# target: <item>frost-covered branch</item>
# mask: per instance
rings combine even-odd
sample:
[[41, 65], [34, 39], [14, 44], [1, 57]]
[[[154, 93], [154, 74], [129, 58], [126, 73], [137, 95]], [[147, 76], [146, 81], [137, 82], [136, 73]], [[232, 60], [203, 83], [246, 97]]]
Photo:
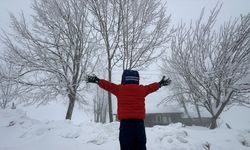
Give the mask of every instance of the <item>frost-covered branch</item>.
[[80, 94], [79, 87], [84, 90], [82, 83], [84, 76], [92, 66], [95, 61], [93, 55], [95, 51], [95, 37], [92, 36], [92, 29], [88, 23], [88, 10], [86, 7], [86, 2], [79, 0], [49, 0], [45, 1], [41, 0], [34, 0], [32, 7], [34, 11], [32, 25], [29, 25], [23, 15], [19, 19], [13, 15], [11, 15], [11, 22], [13, 34], [3, 33], [2, 36], [2, 40], [8, 49], [7, 50], [5, 58], [21, 70], [18, 75], [12, 75], [13, 79], [18, 77], [18, 83], [26, 86], [33, 87], [33, 91], [28, 94], [41, 95], [40, 99], [41, 103], [45, 102], [45, 99], [53, 99], [59, 94], [68, 96], [69, 100], [69, 106], [66, 119], [71, 119], [75, 101], [78, 100], [83, 102], [86, 100], [76, 98], [81, 96]]
[[[234, 103], [240, 103], [249, 101], [249, 99], [242, 100], [249, 90], [250, 62], [250, 14], [243, 16], [232, 21], [228, 21], [221, 27], [219, 31], [214, 29], [213, 25], [214, 25], [221, 6], [217, 5], [211, 12], [208, 20], [203, 20], [204, 10], [202, 11], [201, 16], [195, 24], [188, 26], [184, 24], [179, 25], [176, 29], [177, 31], [174, 35], [171, 46], [172, 54], [170, 58], [166, 58], [165, 60], [169, 67], [183, 83], [175, 86], [181, 87], [178, 89], [188, 89], [189, 93], [193, 99], [195, 101], [199, 103], [198, 105], [205, 107], [210, 113], [212, 117], [212, 123], [210, 128], [216, 128], [216, 120], [227, 105]], [[180, 91], [173, 90], [174, 93], [180, 93]], [[186, 90], [182, 93], [187, 93]]]

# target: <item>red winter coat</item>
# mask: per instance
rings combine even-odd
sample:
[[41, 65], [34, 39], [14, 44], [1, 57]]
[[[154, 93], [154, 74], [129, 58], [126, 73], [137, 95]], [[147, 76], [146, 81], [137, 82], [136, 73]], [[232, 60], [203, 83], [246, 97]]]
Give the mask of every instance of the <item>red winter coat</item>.
[[126, 119], [144, 119], [145, 117], [145, 97], [149, 94], [159, 89], [160, 87], [158, 83], [154, 83], [144, 86], [145, 85], [131, 84], [123, 84], [119, 85], [112, 83], [109, 82], [105, 80], [100, 80], [98, 84], [100, 87], [110, 92], [116, 96], [118, 101], [118, 118], [119, 120]]

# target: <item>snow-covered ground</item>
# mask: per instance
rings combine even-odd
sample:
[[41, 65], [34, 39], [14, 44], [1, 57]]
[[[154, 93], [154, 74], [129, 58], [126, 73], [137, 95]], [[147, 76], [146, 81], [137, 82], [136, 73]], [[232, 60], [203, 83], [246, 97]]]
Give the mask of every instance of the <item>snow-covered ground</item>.
[[[72, 150], [119, 150], [118, 131], [119, 133], [119, 123], [117, 122], [105, 124], [99, 124], [88, 121], [80, 123], [76, 123], [68, 120], [48, 120], [42, 119], [38, 120], [30, 117], [28, 112], [21, 108], [14, 110], [7, 109], [5, 110], [0, 110], [0, 150]], [[182, 124], [178, 123], [167, 126], [155, 126], [151, 128], [146, 128], [147, 140], [147, 146], [148, 150], [250, 150], [250, 118], [243, 118], [249, 114], [250, 110], [239, 107], [241, 109], [233, 109], [222, 115], [227, 119], [221, 121], [221, 128], [211, 130], [201, 127], [182, 127]], [[223, 126], [223, 122], [231, 125], [232, 129], [228, 129]], [[241, 122], [234, 123], [230, 122], [235, 117]], [[247, 120], [249, 121], [242, 122], [242, 120]], [[240, 120], [240, 115], [242, 119]]]

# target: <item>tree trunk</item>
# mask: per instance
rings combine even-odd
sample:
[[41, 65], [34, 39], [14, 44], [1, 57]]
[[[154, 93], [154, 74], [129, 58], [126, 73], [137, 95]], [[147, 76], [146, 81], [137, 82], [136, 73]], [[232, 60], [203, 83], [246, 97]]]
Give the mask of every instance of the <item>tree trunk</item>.
[[193, 121], [187, 109], [185, 102], [181, 99], [181, 103], [187, 116], [188, 116], [188, 118], [192, 124], [193, 122]]
[[217, 118], [219, 117], [213, 116], [211, 119], [210, 129], [214, 129], [217, 128]]
[[210, 129], [214, 129], [217, 128], [217, 120], [220, 115], [224, 109], [227, 105], [230, 100], [231, 97], [234, 92], [235, 91], [230, 91], [232, 92], [229, 92], [227, 96], [225, 97], [227, 97], [225, 101], [224, 99], [224, 104], [223, 102], [219, 109], [217, 113], [214, 115], [212, 115]]
[[[112, 107], [112, 97], [110, 92], [108, 92], [108, 98], [109, 112], [109, 118], [110, 122], [113, 122], [113, 118]], [[111, 65], [111, 60], [109, 60], [108, 67], [108, 76], [109, 82], [112, 82], [112, 77], [111, 72], [112, 74], [111, 68], [112, 70]]]
[[75, 98], [76, 98], [75, 94], [70, 93], [69, 95], [68, 93], [69, 100], [69, 104], [66, 116], [66, 119], [72, 120], [71, 119], [74, 107], [75, 102]]
[[102, 122], [105, 123], [106, 123], [107, 111], [107, 105], [105, 104], [103, 113]]
[[199, 119], [201, 124], [202, 124], [202, 121], [199, 107], [197, 103], [197, 100], [195, 100], [195, 106], [198, 116]]

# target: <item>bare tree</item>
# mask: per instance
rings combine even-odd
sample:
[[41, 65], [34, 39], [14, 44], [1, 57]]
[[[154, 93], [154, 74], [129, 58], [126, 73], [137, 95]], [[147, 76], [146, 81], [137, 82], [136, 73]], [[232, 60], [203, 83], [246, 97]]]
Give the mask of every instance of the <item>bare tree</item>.
[[123, 69], [141, 68], [146, 66], [150, 63], [157, 58], [162, 55], [162, 51], [166, 49], [166, 44], [170, 39], [170, 37], [172, 30], [168, 32], [169, 28], [170, 16], [166, 16], [166, 7], [158, 0], [145, 0], [137, 1], [123, 0], [119, 0], [119, 2], [121, 13], [120, 17], [121, 17], [120, 21], [121, 25], [121, 37], [120, 44], [119, 48], [121, 52], [120, 54], [122, 59], [122, 63]]
[[167, 62], [164, 62], [164, 68], [162, 68], [162, 70], [163, 74], [168, 73], [170, 78], [173, 79], [174, 79], [174, 84], [172, 84], [170, 90], [173, 93], [171, 94], [170, 94], [159, 103], [158, 105], [167, 105], [169, 103], [176, 102], [182, 107], [183, 107], [185, 113], [191, 122], [193, 121], [187, 106], [190, 102], [191, 104], [190, 97], [190, 96], [185, 92], [183, 88], [181, 88], [183, 83], [182, 78], [178, 75], [169, 73], [170, 69], [171, 71], [172, 69], [168, 67], [167, 68], [165, 67], [169, 65], [165, 63]]
[[87, 20], [88, 14], [86, 7], [85, 1], [77, 0], [34, 0], [33, 5], [34, 14], [33, 16], [33, 23], [31, 28], [27, 23], [23, 15], [22, 15], [19, 21], [14, 15], [11, 15], [12, 27], [14, 34], [3, 33], [2, 40], [8, 49], [7, 56], [11, 63], [20, 69], [19, 78], [18, 82], [24, 85], [29, 86], [33, 89], [33, 93], [36, 97], [36, 100], [42, 99], [42, 104], [46, 100], [54, 98], [59, 94], [66, 95], [68, 98], [69, 102], [66, 119], [71, 119], [75, 102], [78, 100], [78, 102], [87, 103], [81, 96], [80, 91], [84, 89], [82, 82], [86, 72], [87, 72], [93, 61], [91, 56], [94, 49], [94, 39], [92, 39], [91, 30]]
[[[122, 65], [124, 69], [141, 68], [148, 65], [151, 62], [157, 58], [162, 54], [162, 50], [169, 39], [170, 34], [167, 32], [169, 23], [170, 16], [167, 17], [165, 13], [165, 7], [161, 5], [161, 1], [147, 0], [138, 1], [120, 0], [88, 0], [89, 7], [94, 17], [93, 26], [101, 35], [101, 39], [100, 44], [104, 46], [105, 51], [106, 49], [108, 76], [108, 80], [111, 81], [112, 79], [112, 70], [115, 65], [120, 64]], [[109, 113], [110, 121], [113, 122], [112, 111], [112, 104], [111, 95], [110, 92], [108, 96], [109, 102]]]
[[100, 89], [98, 86], [97, 89], [96, 95], [94, 99], [94, 116], [95, 122], [99, 122], [104, 123], [106, 122], [108, 103], [107, 102], [107, 96], [105, 91]]
[[[98, 87], [96, 87], [95, 90], [95, 95], [93, 100], [94, 108], [94, 118], [95, 122], [107, 123], [108, 107], [108, 93], [102, 89], [101, 89]], [[107, 74], [107, 70], [105, 68], [106, 64], [105, 63], [105, 59], [99, 59], [99, 60], [96, 67], [95, 68], [95, 72], [97, 76], [101, 78], [105, 78]], [[103, 55], [101, 54], [100, 54], [101, 56]], [[103, 52], [102, 50], [101, 52]]]
[[170, 58], [166, 60], [169, 65], [172, 69], [172, 73], [177, 74], [181, 78], [182, 84], [175, 87], [180, 91], [188, 95], [200, 106], [206, 108], [211, 115], [211, 122], [210, 129], [213, 129], [217, 127], [216, 121], [225, 107], [233, 103], [249, 103], [249, 99], [245, 97], [250, 91], [250, 87], [249, 83], [245, 81], [245, 77], [249, 77], [250, 61], [250, 14], [224, 24], [219, 31], [214, 30], [213, 26], [216, 22], [216, 18], [220, 10], [221, 6], [217, 6], [212, 10], [207, 22], [203, 21], [204, 9], [203, 10], [200, 17], [194, 26], [187, 27], [184, 23], [178, 26], [171, 45], [172, 54]]
[[[10, 103], [14, 103], [17, 99], [18, 98], [21, 91], [19, 85], [10, 78], [10, 74], [13, 74], [11, 73], [16, 72], [15, 68], [10, 64], [6, 64], [5, 62], [1, 62], [2, 67], [0, 67], [0, 77], [3, 77], [1, 78], [0, 79], [0, 108], [4, 109], [8, 107], [6, 106], [10, 106]], [[8, 78], [3, 78], [6, 77]]]
[[[115, 65], [119, 60], [116, 56], [118, 46], [120, 38], [120, 9], [118, 4], [116, 0], [87, 0], [89, 8], [89, 9], [92, 13], [93, 17], [92, 25], [96, 31], [100, 34], [100, 43], [99, 43], [106, 53], [107, 63], [108, 77], [108, 79], [111, 83], [112, 79], [112, 72], [113, 68]], [[111, 93], [108, 93], [109, 114], [109, 118], [110, 122], [113, 122], [112, 105], [112, 100]]]

